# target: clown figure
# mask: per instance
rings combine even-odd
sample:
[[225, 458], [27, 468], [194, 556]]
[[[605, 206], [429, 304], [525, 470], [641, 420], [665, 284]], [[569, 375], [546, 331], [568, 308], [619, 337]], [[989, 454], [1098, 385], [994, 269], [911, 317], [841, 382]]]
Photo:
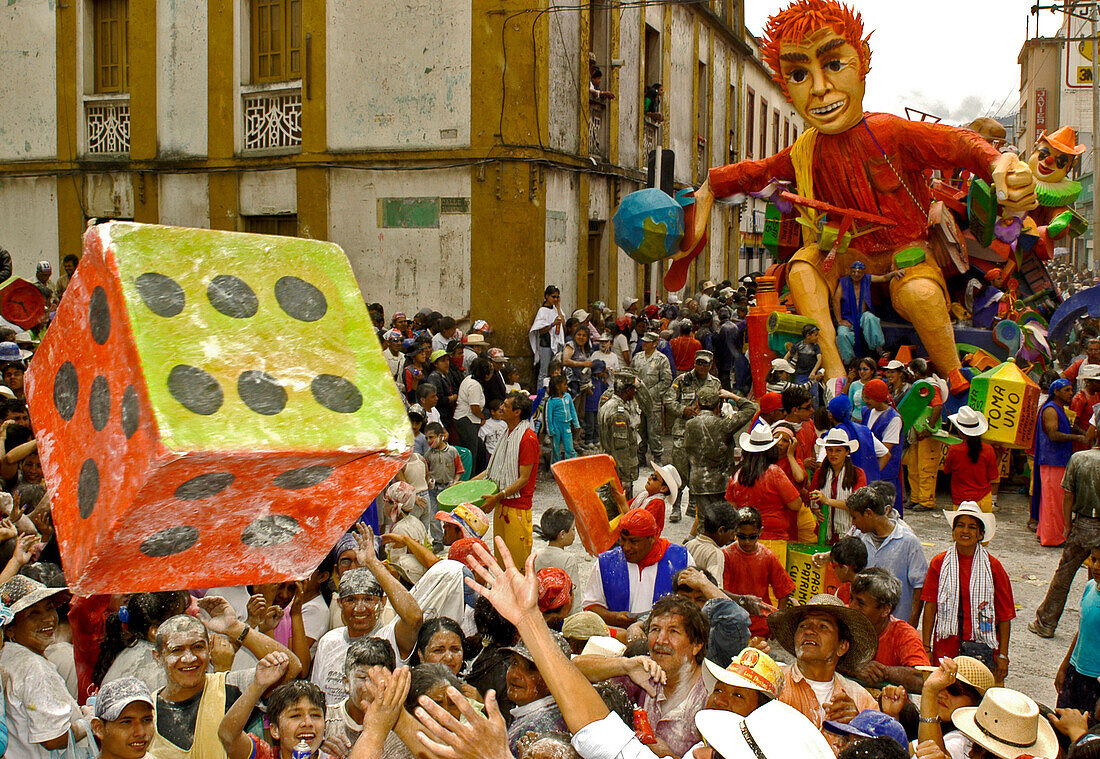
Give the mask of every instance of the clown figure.
[[[913, 263], [889, 280], [889, 293], [895, 309], [914, 326], [933, 363], [948, 379], [954, 393], [969, 386], [961, 371], [948, 309], [949, 302], [942, 267], [950, 261], [946, 252], [929, 243], [928, 213], [932, 201], [924, 172], [936, 168], [948, 174], [962, 168], [996, 186], [1002, 214], [1018, 214], [1036, 206], [1033, 171], [1012, 153], [1002, 154], [974, 132], [934, 123], [909, 121], [888, 114], [863, 112], [863, 100], [871, 53], [859, 14], [834, 0], [797, 0], [768, 20], [762, 52], [775, 80], [809, 127], [792, 146], [771, 157], [712, 169], [685, 215], [686, 236], [676, 259], [695, 254], [706, 230], [714, 198], [762, 190], [774, 179], [793, 183], [796, 194], [844, 208], [879, 215], [894, 222], [857, 237], [831, 261], [828, 250], [818, 249], [816, 235], [804, 231], [803, 247], [792, 257], [785, 276], [796, 309], [820, 325], [823, 366], [829, 379], [843, 377], [844, 371], [829, 307], [840, 276], [849, 273], [852, 261], [863, 261], [868, 275], [878, 277], [895, 272], [894, 255], [904, 250]], [[816, 212], [802, 208], [800, 212], [816, 225]]]

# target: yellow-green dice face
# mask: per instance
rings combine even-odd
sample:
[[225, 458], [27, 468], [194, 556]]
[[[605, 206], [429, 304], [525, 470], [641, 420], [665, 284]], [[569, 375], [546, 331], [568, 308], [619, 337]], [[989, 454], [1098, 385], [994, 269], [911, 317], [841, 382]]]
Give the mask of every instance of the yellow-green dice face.
[[409, 425], [348, 261], [338, 245], [302, 239], [115, 222], [107, 233], [162, 442], [170, 450], [282, 451], [287, 450], [403, 450], [411, 444]]

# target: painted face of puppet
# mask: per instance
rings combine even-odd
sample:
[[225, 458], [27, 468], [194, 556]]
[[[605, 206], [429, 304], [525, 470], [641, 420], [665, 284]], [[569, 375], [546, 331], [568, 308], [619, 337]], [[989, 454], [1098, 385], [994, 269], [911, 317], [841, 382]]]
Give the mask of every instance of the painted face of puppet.
[[1039, 182], [1051, 184], [1057, 183], [1065, 179], [1073, 165], [1075, 156], [1063, 153], [1049, 144], [1046, 140], [1042, 140], [1028, 159], [1029, 166]]
[[826, 134], [839, 134], [858, 124], [863, 115], [862, 103], [865, 91], [865, 82], [861, 72], [859, 51], [849, 42], [830, 28], [823, 28], [797, 40], [783, 40], [780, 46], [781, 68], [793, 106], [809, 125]]

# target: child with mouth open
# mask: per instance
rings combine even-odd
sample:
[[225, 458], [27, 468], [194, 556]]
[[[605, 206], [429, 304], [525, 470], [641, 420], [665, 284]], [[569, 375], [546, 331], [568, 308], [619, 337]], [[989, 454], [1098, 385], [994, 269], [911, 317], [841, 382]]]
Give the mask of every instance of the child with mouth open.
[[295, 680], [275, 688], [266, 698], [269, 732], [276, 745], [245, 732], [246, 724], [254, 708], [264, 693], [282, 679], [290, 659], [284, 652], [274, 652], [264, 657], [257, 663], [253, 680], [223, 718], [218, 731], [219, 737], [229, 759], [291, 759], [296, 746], [304, 741], [309, 747], [311, 759], [325, 759], [326, 755], [320, 752], [325, 730], [325, 695], [319, 687], [307, 681]]

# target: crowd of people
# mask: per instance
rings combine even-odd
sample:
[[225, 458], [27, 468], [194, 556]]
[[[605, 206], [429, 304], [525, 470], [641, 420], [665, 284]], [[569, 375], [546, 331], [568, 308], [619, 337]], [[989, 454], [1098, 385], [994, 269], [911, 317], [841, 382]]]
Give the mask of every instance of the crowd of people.
[[[312, 574], [295, 582], [87, 597], [68, 594], [22, 381], [37, 342], [1, 325], [0, 624], [4, 627], [2, 750], [12, 758], [288, 759], [630, 757], [920, 757], [1089, 757], [1099, 750], [1100, 465], [1095, 412], [1100, 401], [1100, 340], [1094, 322], [1077, 324], [1063, 372], [1044, 375], [1034, 465], [1037, 539], [1064, 553], [1029, 631], [1053, 637], [1079, 565], [1090, 567], [1078, 631], [1052, 677], [1060, 698], [1054, 711], [1005, 684], [1016, 608], [1009, 577], [995, 555], [1001, 452], [982, 439], [989, 421], [970, 405], [943, 413], [948, 388], [924, 361], [875, 356], [870, 319], [853, 339], [850, 375], [831, 385], [819, 379], [813, 329], [772, 365], [767, 393], [753, 398], [744, 339], [752, 286], [705, 282], [690, 300], [647, 306], [628, 298], [617, 315], [600, 301], [564, 316], [557, 287], [549, 287], [530, 328], [531, 356], [506, 356], [485, 320], [460, 320], [424, 309], [410, 316], [368, 306], [413, 431], [413, 450], [403, 468]], [[578, 559], [576, 515], [558, 504], [533, 517], [535, 488], [551, 463], [580, 454], [609, 454], [622, 485], [609, 494], [618, 511], [617, 544], [585, 568]], [[904, 513], [935, 508], [940, 456], [950, 481], [949, 547], [929, 559]], [[918, 382], [932, 387], [932, 423], [941, 422], [962, 440], [943, 452], [920, 430], [904, 427], [897, 406]], [[794, 543], [822, 546], [812, 558], [832, 591], [798, 602], [779, 547]], [[445, 506], [444, 490], [469, 478], [489, 480], [496, 490], [479, 502]], [[685, 544], [669, 540], [666, 530], [685, 513], [693, 522]]]

